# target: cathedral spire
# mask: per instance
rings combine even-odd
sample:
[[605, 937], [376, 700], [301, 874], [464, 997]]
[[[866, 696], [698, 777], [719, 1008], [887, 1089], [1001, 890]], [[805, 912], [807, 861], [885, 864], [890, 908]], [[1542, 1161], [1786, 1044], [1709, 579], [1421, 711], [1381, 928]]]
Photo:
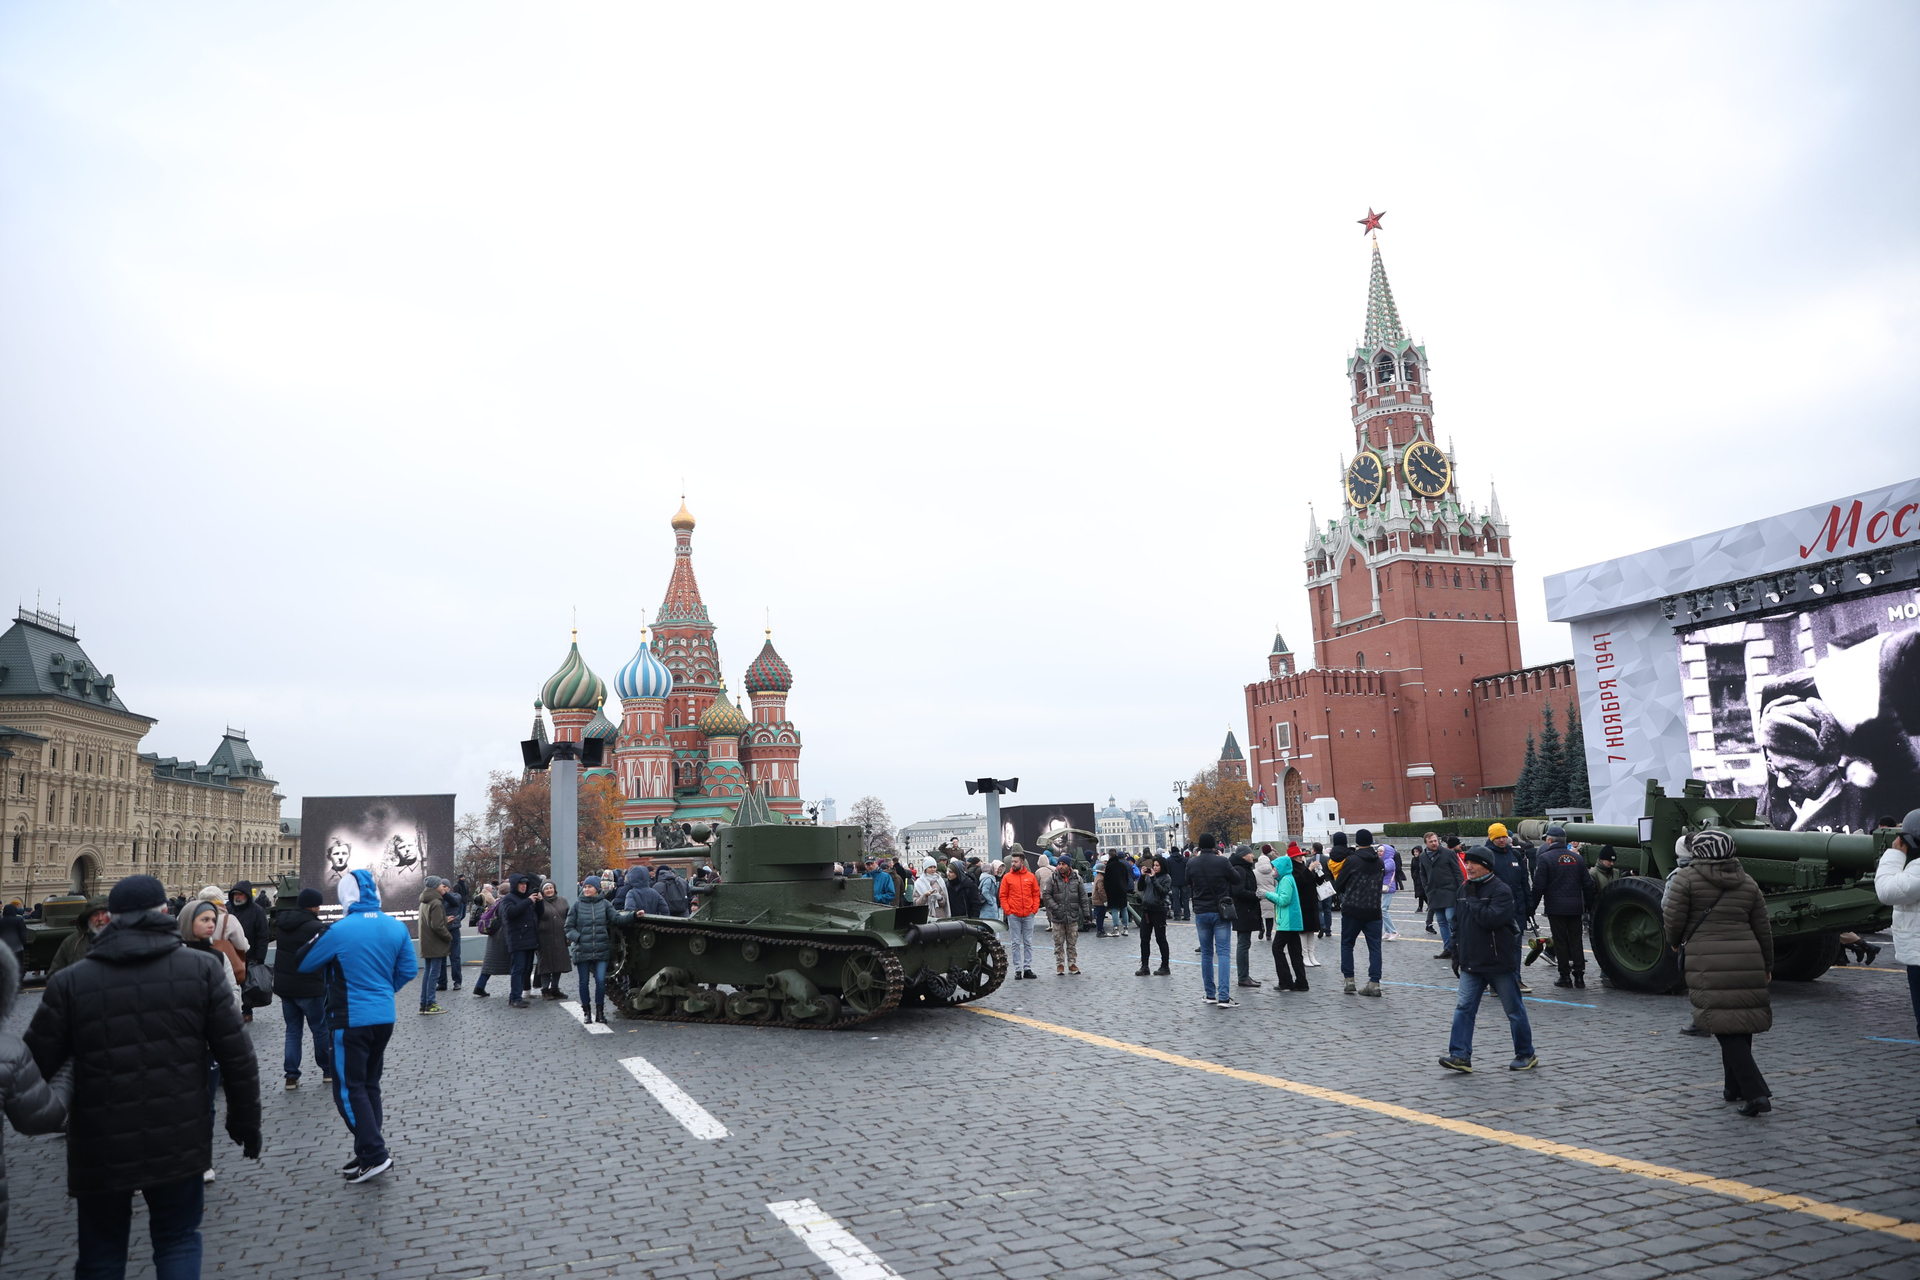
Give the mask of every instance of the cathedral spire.
[[1387, 277], [1376, 236], [1373, 242], [1371, 272], [1368, 294], [1366, 325], [1362, 346], [1369, 350], [1402, 342], [1406, 339]]
[[691, 562], [691, 535], [695, 523], [683, 500], [680, 510], [671, 521], [675, 534], [675, 561], [664, 600], [656, 619], [656, 634], [660, 622], [708, 622], [708, 613], [701, 598]]

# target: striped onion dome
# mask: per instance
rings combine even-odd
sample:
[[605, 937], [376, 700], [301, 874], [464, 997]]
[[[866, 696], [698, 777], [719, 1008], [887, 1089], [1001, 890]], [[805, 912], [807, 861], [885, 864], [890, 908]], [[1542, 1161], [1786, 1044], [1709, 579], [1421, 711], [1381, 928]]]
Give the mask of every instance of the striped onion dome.
[[770, 633], [761, 652], [745, 671], [744, 686], [749, 694], [772, 693], [786, 693], [791, 689], [792, 674], [789, 667], [771, 645]]
[[605, 716], [603, 707], [597, 708], [593, 720], [586, 726], [583, 736], [588, 739], [599, 739], [611, 742], [618, 738], [618, 728]]
[[547, 708], [552, 711], [596, 708], [605, 699], [606, 689], [603, 681], [588, 668], [578, 651], [577, 634], [565, 663], [549, 679], [543, 688], [541, 697]]
[[654, 654], [646, 640], [644, 629], [642, 644], [630, 660], [617, 674], [615, 683], [617, 692], [622, 699], [646, 698], [663, 699], [671, 693], [673, 685], [671, 672]]
[[698, 726], [706, 737], [740, 737], [747, 732], [748, 722], [743, 714], [728, 701], [723, 687], [720, 693], [699, 719]]

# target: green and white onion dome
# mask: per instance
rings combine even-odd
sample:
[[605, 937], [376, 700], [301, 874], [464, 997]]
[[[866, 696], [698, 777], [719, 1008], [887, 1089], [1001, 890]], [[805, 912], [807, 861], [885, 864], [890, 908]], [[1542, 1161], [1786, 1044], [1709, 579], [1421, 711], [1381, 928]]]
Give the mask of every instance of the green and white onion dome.
[[616, 690], [622, 699], [648, 698], [663, 699], [670, 695], [673, 685], [672, 672], [653, 654], [643, 631], [643, 639], [638, 651], [616, 675]]
[[603, 681], [588, 668], [580, 654], [576, 638], [563, 665], [549, 679], [543, 687], [541, 697], [549, 711], [594, 709], [604, 700], [606, 689]]
[[724, 688], [699, 719], [698, 728], [708, 737], [740, 737], [748, 730], [748, 722], [743, 714], [728, 701]]

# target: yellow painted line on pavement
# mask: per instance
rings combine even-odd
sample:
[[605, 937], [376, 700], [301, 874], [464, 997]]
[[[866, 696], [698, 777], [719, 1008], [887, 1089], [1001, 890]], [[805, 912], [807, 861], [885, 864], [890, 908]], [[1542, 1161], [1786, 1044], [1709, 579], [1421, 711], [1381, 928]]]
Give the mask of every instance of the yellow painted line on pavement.
[[1089, 1044], [1321, 1100], [1516, 1148], [1799, 1213], [1887, 1234], [1911, 1242], [1920, 1242], [1920, 1224], [1728, 1179], [1724, 1179], [1414, 1110], [1395, 1104], [1189, 1057], [1027, 1017], [973, 1005], [965, 1006], [971, 1013], [1022, 1025]]

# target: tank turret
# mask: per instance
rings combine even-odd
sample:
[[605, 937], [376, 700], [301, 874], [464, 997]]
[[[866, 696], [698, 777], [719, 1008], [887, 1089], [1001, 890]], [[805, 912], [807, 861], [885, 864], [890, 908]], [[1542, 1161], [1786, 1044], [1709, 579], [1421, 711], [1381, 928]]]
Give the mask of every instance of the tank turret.
[[[640, 916], [620, 929], [624, 955], [613, 977], [625, 1017], [837, 1029], [867, 1021], [901, 1005], [951, 1006], [995, 991], [1005, 977], [1007, 956], [996, 924], [973, 919], [929, 920], [927, 907], [874, 901], [872, 879], [844, 873], [863, 855], [860, 829], [759, 822], [720, 829], [715, 862], [718, 882], [697, 887], [691, 917]], [[742, 814], [756, 811], [750, 796]]]
[[1870, 833], [1780, 832], [1759, 817], [1755, 799], [1710, 797], [1703, 782], [1689, 779], [1679, 796], [1667, 796], [1657, 780], [1648, 780], [1644, 814], [1635, 826], [1567, 823], [1567, 839], [1580, 843], [1591, 866], [1601, 845], [1614, 845], [1621, 874], [1599, 894], [1593, 908], [1591, 938], [1595, 958], [1614, 986], [1659, 994], [1675, 990], [1685, 981], [1678, 954], [1666, 947], [1660, 913], [1665, 879], [1678, 867], [1678, 841], [1708, 828], [1723, 830], [1734, 839], [1737, 857], [1765, 895], [1775, 952], [1774, 980], [1809, 981], [1826, 972], [1838, 957], [1842, 932], [1868, 933], [1891, 926], [1891, 908], [1879, 902], [1872, 881], [1877, 862], [1898, 832], [1892, 828]]

